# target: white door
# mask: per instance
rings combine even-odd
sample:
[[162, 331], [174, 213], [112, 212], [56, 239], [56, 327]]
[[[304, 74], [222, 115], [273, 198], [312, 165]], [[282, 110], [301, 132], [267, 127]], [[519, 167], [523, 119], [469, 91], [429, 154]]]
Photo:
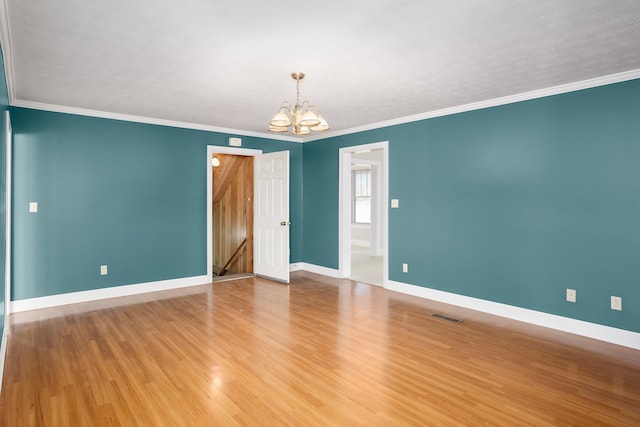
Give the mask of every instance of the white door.
[[256, 171], [255, 209], [254, 258], [254, 271], [257, 276], [263, 276], [282, 282], [289, 283], [289, 167], [289, 151], [264, 154], [256, 157], [257, 164]]

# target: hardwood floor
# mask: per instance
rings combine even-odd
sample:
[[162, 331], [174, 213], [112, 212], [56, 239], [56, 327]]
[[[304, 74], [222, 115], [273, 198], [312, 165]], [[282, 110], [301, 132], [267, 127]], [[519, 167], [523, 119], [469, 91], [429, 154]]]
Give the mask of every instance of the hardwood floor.
[[[0, 409], [2, 426], [205, 426], [290, 425], [295, 426], [398, 425], [640, 426], [640, 351], [634, 350], [400, 294], [377, 287], [297, 271], [290, 286], [255, 278], [15, 314], [12, 318]], [[431, 317], [434, 312], [464, 320], [457, 324]]]

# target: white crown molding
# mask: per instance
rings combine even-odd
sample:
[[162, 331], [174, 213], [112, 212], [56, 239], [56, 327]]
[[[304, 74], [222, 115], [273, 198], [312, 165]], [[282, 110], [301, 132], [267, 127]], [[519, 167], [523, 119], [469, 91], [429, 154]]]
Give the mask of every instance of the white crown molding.
[[165, 126], [190, 129], [207, 131], [234, 135], [254, 137], [300, 143], [304, 142], [301, 138], [249, 131], [214, 126], [185, 122], [131, 115], [94, 110], [51, 104], [19, 100], [15, 99], [11, 103], [12, 106], [55, 112], [86, 116], [133, 122]]
[[640, 78], [640, 69], [636, 69], [614, 74], [522, 93], [513, 95], [436, 110], [336, 131], [332, 131], [303, 138], [267, 133], [240, 130], [185, 122], [175, 121], [131, 115], [27, 101], [19, 100], [15, 98], [14, 77], [12, 62], [12, 48], [11, 44], [6, 1], [0, 0], [0, 40], [3, 49], [7, 84], [8, 88], [10, 105], [20, 107], [80, 115], [151, 124], [255, 137], [301, 143], [316, 141], [371, 130], [444, 116], [524, 101], [622, 82]]
[[10, 35], [7, 0], [0, 0], [0, 43], [3, 53], [5, 74], [8, 92], [9, 104], [13, 106], [55, 112], [133, 122], [181, 128], [207, 131], [242, 136], [254, 137], [300, 143], [304, 142], [303, 138], [264, 132], [257, 132], [235, 129], [177, 121], [102, 111], [52, 104], [21, 100], [17, 99], [15, 95], [15, 81], [13, 69], [13, 52]]
[[[228, 134], [254, 137], [300, 143], [310, 142], [403, 124], [434, 118], [530, 100], [623, 82], [640, 78], [640, 69], [633, 70], [553, 87], [472, 103], [442, 109], [394, 119], [316, 135], [304, 138], [226, 128], [214, 126], [131, 115], [27, 101], [14, 99], [13, 78], [10, 48], [4, 47], [11, 42], [3, 42], [5, 65], [10, 104], [13, 106], [48, 111], [103, 118], [181, 128], [200, 130]], [[3, 39], [8, 37], [3, 28], [0, 34]], [[2, 10], [0, 6], [0, 24], [2, 19]]]
[[309, 142], [382, 128], [402, 124], [466, 112], [540, 98], [583, 90], [636, 79], [640, 78], [640, 68], [619, 73], [561, 85], [502, 97], [489, 100], [471, 103], [389, 120], [360, 126], [333, 132], [328, 132], [321, 135], [316, 135], [303, 138], [303, 142]]
[[593, 323], [518, 307], [442, 291], [394, 281], [387, 281], [387, 289], [418, 297], [441, 302], [503, 317], [594, 339], [640, 350], [640, 333], [630, 331]]
[[20, 100], [16, 98], [14, 81], [12, 43], [11, 45], [7, 5], [6, 0], [0, 0], [0, 42], [3, 50], [4, 66], [8, 92], [9, 102], [11, 106], [86, 116], [157, 125], [222, 133], [243, 136], [255, 137], [299, 143], [303, 142], [302, 138], [280, 135], [219, 127], [192, 123], [153, 118], [148, 117], [124, 114], [44, 103]]
[[34, 298], [10, 301], [10, 312], [14, 313], [71, 304], [139, 294], [158, 291], [174, 289], [208, 284], [212, 282], [208, 276], [196, 276], [184, 278], [167, 280], [120, 286], [116, 286], [91, 290], [67, 293]]

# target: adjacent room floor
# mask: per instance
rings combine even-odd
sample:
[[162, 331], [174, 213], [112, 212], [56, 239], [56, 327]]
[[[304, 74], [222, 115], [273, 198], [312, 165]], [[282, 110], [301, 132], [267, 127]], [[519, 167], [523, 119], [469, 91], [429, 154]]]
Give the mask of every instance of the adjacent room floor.
[[369, 247], [364, 246], [352, 245], [351, 256], [351, 279], [355, 281], [378, 286], [383, 286], [383, 256], [371, 256]]
[[[640, 426], [640, 351], [392, 292], [382, 288], [300, 271], [293, 274], [291, 286], [253, 278], [14, 314], [9, 327], [8, 349], [0, 407], [0, 426], [217, 426], [277, 425], [314, 426], [370, 425], [513, 426], [591, 425]], [[432, 314], [463, 320], [455, 324]]]

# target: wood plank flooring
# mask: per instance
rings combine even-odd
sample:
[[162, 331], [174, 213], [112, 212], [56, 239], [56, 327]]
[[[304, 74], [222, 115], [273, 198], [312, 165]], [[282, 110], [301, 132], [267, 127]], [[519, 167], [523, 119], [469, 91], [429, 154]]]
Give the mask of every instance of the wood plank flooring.
[[[640, 426], [640, 351], [625, 348], [400, 294], [372, 286], [297, 271], [290, 286], [254, 278], [15, 314], [9, 327], [9, 342], [0, 407], [0, 426], [412, 426], [597, 426]], [[464, 320], [459, 325], [432, 317], [433, 312]]]

